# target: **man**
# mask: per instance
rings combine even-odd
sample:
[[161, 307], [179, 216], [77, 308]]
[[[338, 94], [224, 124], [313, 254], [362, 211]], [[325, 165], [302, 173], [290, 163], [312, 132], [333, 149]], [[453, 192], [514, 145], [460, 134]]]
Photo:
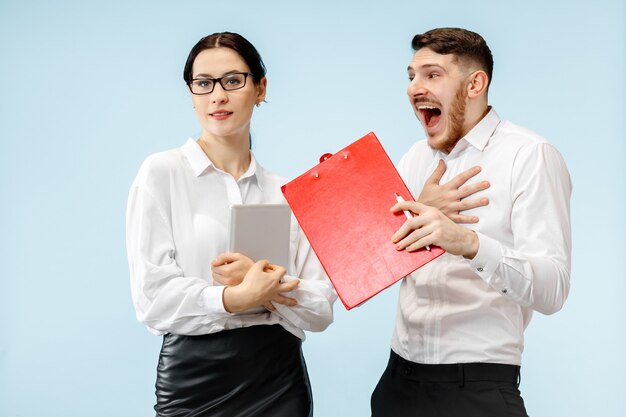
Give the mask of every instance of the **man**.
[[479, 218], [478, 223], [458, 224], [446, 216], [445, 210], [416, 202], [397, 203], [391, 211], [410, 210], [415, 214], [391, 237], [398, 249], [412, 251], [436, 244], [448, 252], [404, 279], [401, 285], [396, 323], [392, 340], [390, 361], [371, 397], [373, 417], [432, 416], [527, 416], [518, 387], [524, 332], [534, 310], [550, 315], [562, 308], [569, 291], [571, 241], [569, 211], [571, 184], [566, 166], [558, 151], [539, 135], [501, 119], [488, 103], [488, 90], [492, 75], [493, 61], [490, 49], [480, 35], [463, 29], [443, 28], [416, 35], [412, 43], [415, 54], [408, 68], [409, 80], [408, 95], [415, 112], [426, 133], [427, 140], [416, 143], [400, 161], [399, 170], [410, 190], [419, 193], [425, 186], [438, 187], [426, 178], [434, 168], [446, 165], [442, 181], [476, 164], [483, 170], [474, 179], [489, 179], [490, 189], [476, 194], [489, 195], [489, 204], [461, 213]]

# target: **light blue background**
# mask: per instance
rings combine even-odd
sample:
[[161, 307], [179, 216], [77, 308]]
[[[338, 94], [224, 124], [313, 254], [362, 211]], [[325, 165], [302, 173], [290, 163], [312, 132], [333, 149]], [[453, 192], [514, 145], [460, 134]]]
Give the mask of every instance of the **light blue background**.
[[[569, 166], [574, 184], [572, 207], [574, 245], [571, 295], [562, 312], [549, 317], [536, 314], [526, 334], [522, 389], [530, 416], [625, 416], [624, 378], [626, 374], [625, 195], [625, 10], [623, 1], [378, 1], [264, 1], [0, 1], [0, 378], [0, 417], [152, 416], [155, 367], [161, 342], [136, 322], [130, 298], [124, 239], [124, 214], [128, 188], [142, 160], [150, 153], [178, 146], [199, 130], [181, 74], [188, 51], [201, 36], [225, 29], [242, 33], [258, 47], [268, 68], [268, 103], [257, 110], [253, 120], [254, 152], [267, 168], [291, 178], [313, 165], [321, 154], [337, 150], [370, 131], [375, 131], [395, 162], [423, 133], [406, 99], [406, 67], [412, 55], [411, 36], [437, 26], [460, 26], [479, 32], [488, 40], [496, 60], [490, 100], [502, 117], [542, 133], [560, 149]], [[363, 306], [347, 313], [338, 301], [335, 322], [324, 334], [310, 334], [304, 346], [314, 390], [316, 417], [369, 416], [369, 397], [386, 363], [398, 289], [396, 285]]]

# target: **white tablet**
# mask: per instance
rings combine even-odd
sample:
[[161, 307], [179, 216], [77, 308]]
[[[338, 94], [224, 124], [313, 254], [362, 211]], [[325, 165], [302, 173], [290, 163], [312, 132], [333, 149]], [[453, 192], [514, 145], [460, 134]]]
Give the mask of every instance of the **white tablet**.
[[236, 204], [231, 207], [230, 240], [229, 251], [243, 254], [255, 261], [265, 259], [274, 264], [288, 268], [290, 239], [290, 231], [291, 211], [288, 205], [284, 204]]

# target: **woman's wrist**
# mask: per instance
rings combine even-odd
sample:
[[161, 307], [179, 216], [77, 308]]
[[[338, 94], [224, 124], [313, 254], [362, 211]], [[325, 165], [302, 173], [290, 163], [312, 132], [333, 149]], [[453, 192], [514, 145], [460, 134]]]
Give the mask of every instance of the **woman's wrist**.
[[248, 309], [245, 302], [243, 299], [237, 286], [230, 287], [226, 286], [222, 294], [222, 299], [225, 310], [230, 313], [236, 313]]

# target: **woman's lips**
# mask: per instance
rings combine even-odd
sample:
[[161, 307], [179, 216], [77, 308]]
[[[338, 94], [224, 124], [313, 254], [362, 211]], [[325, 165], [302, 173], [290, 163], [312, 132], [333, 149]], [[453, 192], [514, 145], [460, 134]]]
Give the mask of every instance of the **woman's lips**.
[[219, 110], [208, 114], [208, 115], [217, 120], [223, 120], [229, 117], [234, 113], [232, 112], [223, 110]]

